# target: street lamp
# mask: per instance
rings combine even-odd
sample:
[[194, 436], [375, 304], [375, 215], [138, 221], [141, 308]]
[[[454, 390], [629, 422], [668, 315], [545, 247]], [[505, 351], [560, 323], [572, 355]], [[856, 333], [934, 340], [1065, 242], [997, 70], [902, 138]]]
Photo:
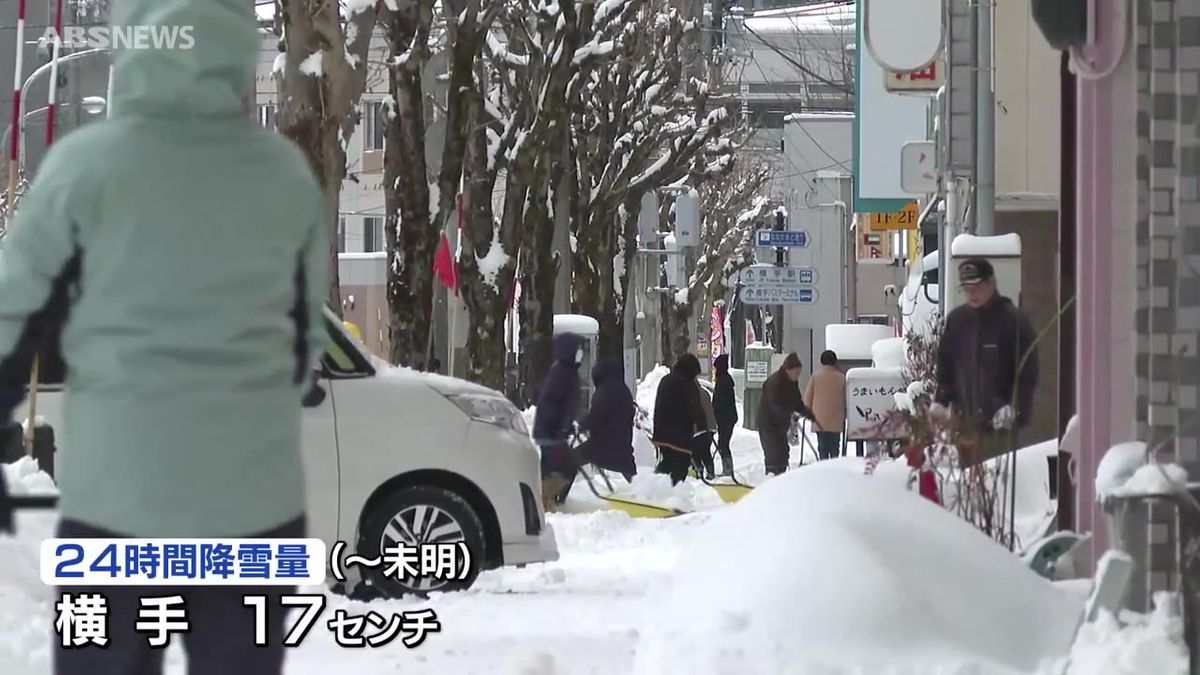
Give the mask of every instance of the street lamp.
[[107, 98], [100, 96], [86, 96], [81, 101], [81, 105], [85, 112], [91, 115], [99, 114], [104, 111], [107, 105]]
[[[96, 115], [105, 111], [107, 107], [107, 98], [100, 96], [86, 96], [80, 102], [80, 106], [88, 115]], [[11, 121], [4, 131], [4, 137], [0, 142], [0, 150], [7, 151], [10, 141]], [[30, 119], [46, 113], [49, 109], [49, 105], [25, 113], [25, 119]], [[72, 106], [72, 102], [59, 103], [61, 109], [66, 109]], [[19, 142], [24, 145], [23, 122], [21, 126], [22, 132]], [[23, 163], [20, 168], [23, 175]]]
[[[25, 144], [24, 140], [25, 124], [25, 105], [28, 99], [25, 92], [32, 84], [36, 80], [45, 73], [48, 73], [55, 64], [51, 62], [40, 66], [32, 72], [22, 85], [18, 117], [19, 129], [19, 153], [18, 164], [22, 172], [25, 164]], [[61, 64], [109, 52], [108, 48], [94, 48], [59, 56], [57, 63]], [[9, 202], [11, 205], [11, 192], [14, 185], [13, 178], [10, 176], [10, 189]]]

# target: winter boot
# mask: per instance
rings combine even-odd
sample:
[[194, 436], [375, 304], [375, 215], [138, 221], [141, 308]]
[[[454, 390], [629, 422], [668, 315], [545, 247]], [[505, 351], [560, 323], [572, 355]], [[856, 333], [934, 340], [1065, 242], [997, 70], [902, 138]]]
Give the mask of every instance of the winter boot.
[[544, 478], [542, 482], [542, 495], [544, 510], [547, 513], [556, 511], [559, 504], [557, 497], [568, 484], [567, 480], [563, 477], [561, 473], [555, 472]]

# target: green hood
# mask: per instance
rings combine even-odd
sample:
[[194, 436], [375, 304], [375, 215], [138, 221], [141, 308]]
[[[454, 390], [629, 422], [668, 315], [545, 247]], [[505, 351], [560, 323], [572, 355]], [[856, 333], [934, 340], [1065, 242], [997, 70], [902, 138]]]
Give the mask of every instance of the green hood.
[[242, 97], [252, 92], [260, 42], [252, 6], [247, 0], [121, 0], [113, 8], [112, 25], [126, 36], [139, 34], [133, 30], [143, 31], [142, 45], [152, 48], [132, 49], [128, 39], [117, 42], [117, 30], [113, 36], [115, 51], [113, 82], [114, 116], [134, 114], [179, 117], [214, 117], [242, 115]]

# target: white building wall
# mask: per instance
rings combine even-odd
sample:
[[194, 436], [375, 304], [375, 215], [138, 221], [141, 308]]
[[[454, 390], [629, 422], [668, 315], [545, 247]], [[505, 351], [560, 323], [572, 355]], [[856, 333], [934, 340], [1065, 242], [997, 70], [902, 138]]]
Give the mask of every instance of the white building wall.
[[1029, 193], [1058, 196], [1060, 176], [1060, 87], [1059, 64], [1061, 55], [1049, 46], [1032, 19], [1030, 4], [1026, 2], [1000, 2], [995, 5], [995, 17], [996, 173], [997, 195]]

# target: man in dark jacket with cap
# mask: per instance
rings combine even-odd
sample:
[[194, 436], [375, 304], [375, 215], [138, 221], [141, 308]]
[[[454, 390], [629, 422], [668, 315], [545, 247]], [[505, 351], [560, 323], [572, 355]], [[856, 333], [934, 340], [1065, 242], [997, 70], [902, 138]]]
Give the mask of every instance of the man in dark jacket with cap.
[[716, 418], [718, 435], [717, 448], [722, 464], [722, 476], [733, 476], [733, 464], [730, 447], [731, 436], [739, 418], [737, 409], [735, 384], [729, 372], [728, 354], [721, 354], [714, 361], [714, 368], [716, 372], [716, 378], [713, 399], [714, 414]]
[[1015, 449], [1015, 430], [1027, 425], [1033, 404], [1033, 395], [1038, 376], [1035, 332], [1029, 319], [1009, 299], [998, 293], [993, 267], [986, 259], [972, 258], [959, 265], [959, 280], [967, 301], [947, 314], [937, 356], [937, 389], [930, 412], [936, 416], [946, 416], [948, 406], [971, 428], [980, 434], [978, 451], [970, 452], [959, 460], [968, 467]]
[[804, 403], [797, 383], [802, 372], [802, 363], [794, 352], [788, 354], [780, 368], [765, 381], [758, 409], [756, 422], [764, 455], [764, 462], [767, 473], [777, 476], [788, 469], [790, 453], [788, 436], [793, 414], [798, 413], [807, 419], [816, 421], [814, 415]]
[[671, 475], [672, 484], [677, 484], [685, 478], [692, 461], [691, 449], [696, 432], [705, 428], [707, 421], [699, 400], [700, 392], [695, 379], [702, 372], [697, 357], [691, 354], [684, 354], [678, 360], [669, 374], [663, 377], [657, 390], [654, 411], [654, 431], [652, 441], [661, 453], [661, 459], [656, 468], [656, 473]]
[[577, 469], [571, 460], [567, 448], [568, 438], [573, 428], [579, 405], [580, 381], [578, 370], [582, 356], [583, 338], [571, 333], [564, 333], [555, 337], [553, 347], [555, 360], [541, 387], [537, 401], [533, 433], [533, 439], [541, 451], [542, 493], [545, 510], [553, 510], [554, 504], [559, 503], [572, 482]]
[[595, 388], [588, 413], [580, 423], [580, 428], [590, 434], [580, 451], [586, 460], [603, 469], [620, 472], [629, 483], [636, 473], [632, 444], [633, 438], [633, 423], [636, 406], [632, 394], [625, 383], [623, 364], [620, 359], [610, 357], [599, 360], [591, 372]]

